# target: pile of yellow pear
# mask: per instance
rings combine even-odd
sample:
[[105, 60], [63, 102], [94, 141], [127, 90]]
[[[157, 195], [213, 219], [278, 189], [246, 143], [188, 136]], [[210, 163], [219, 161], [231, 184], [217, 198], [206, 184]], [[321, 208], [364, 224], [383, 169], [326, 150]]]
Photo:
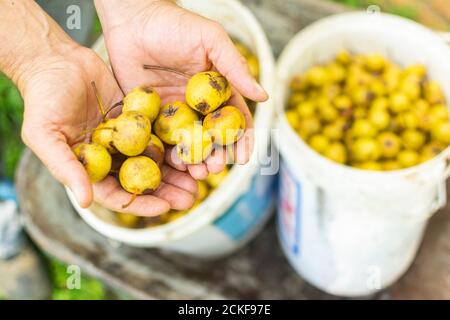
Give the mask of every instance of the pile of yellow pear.
[[417, 165], [433, 158], [445, 149], [450, 143], [450, 128], [449, 113], [443, 91], [438, 83], [428, 78], [426, 67], [418, 63], [402, 68], [378, 53], [353, 55], [346, 51], [340, 51], [333, 60], [328, 63], [314, 66], [292, 79], [290, 86], [291, 91], [287, 104], [285, 115], [291, 126], [310, 147], [322, 155], [336, 162], [361, 169], [383, 171], [403, 169]]

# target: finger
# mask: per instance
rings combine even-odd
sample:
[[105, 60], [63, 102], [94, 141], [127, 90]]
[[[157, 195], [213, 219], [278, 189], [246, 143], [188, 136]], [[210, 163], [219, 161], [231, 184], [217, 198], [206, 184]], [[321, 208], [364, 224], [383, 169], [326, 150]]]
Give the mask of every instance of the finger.
[[171, 184], [161, 183], [160, 187], [153, 193], [153, 195], [168, 202], [171, 208], [177, 210], [185, 210], [190, 209], [193, 205], [195, 200], [194, 195], [190, 193]]
[[186, 164], [182, 162], [179, 158], [176, 153], [176, 149], [175, 147], [171, 147], [166, 150], [165, 157], [166, 162], [172, 167], [180, 171], [185, 171], [188, 169], [187, 168]]
[[25, 144], [36, 154], [57, 180], [68, 187], [73, 193], [80, 206], [84, 208], [89, 206], [92, 202], [93, 197], [92, 186], [86, 171], [73, 152], [67, 143], [65, 137], [62, 133], [50, 131], [43, 131], [42, 128], [33, 128], [24, 123], [22, 134], [22, 138]]
[[169, 211], [170, 209], [170, 204], [165, 200], [153, 195], [143, 195], [137, 196], [135, 200], [124, 209], [123, 206], [131, 201], [132, 195], [124, 190], [122, 188], [116, 179], [111, 176], [109, 176], [100, 182], [93, 185], [95, 201], [107, 208], [113, 211], [128, 213], [140, 216], [156, 216]]
[[206, 41], [204, 45], [208, 53], [208, 57], [220, 73], [225, 76], [230, 83], [237, 88], [238, 91], [246, 97], [255, 101], [264, 101], [268, 99], [268, 95], [265, 91], [252, 76], [248, 67], [246, 59], [241, 55], [222, 26], [215, 24], [209, 29], [209, 33], [204, 38]]
[[202, 163], [201, 164], [189, 165], [187, 166], [190, 174], [194, 179], [198, 180], [202, 180], [206, 179], [209, 174], [206, 164]]
[[227, 156], [225, 151], [223, 147], [219, 147], [214, 149], [210, 156], [205, 160], [205, 163], [207, 167], [208, 172], [214, 174], [219, 173], [224, 170], [227, 162]]
[[168, 166], [163, 166], [161, 171], [162, 175], [162, 180], [167, 183], [186, 191], [193, 194], [197, 193], [198, 184], [188, 173], [179, 171], [172, 168]]

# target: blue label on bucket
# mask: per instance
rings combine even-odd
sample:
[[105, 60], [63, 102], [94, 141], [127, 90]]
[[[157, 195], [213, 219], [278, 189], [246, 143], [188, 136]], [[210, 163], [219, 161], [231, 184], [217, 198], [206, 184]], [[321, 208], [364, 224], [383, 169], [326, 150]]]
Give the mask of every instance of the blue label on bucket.
[[256, 175], [254, 178], [248, 191], [240, 197], [226, 213], [214, 222], [214, 225], [234, 240], [241, 240], [266, 214], [270, 208], [274, 198], [275, 183], [277, 182], [276, 175], [268, 175], [264, 176], [260, 175]]
[[292, 254], [297, 255], [300, 253], [300, 238], [301, 216], [302, 189], [299, 181], [295, 179], [284, 162], [280, 170], [279, 182], [278, 205], [278, 225], [280, 232], [281, 239], [283, 242], [284, 246], [290, 250]]

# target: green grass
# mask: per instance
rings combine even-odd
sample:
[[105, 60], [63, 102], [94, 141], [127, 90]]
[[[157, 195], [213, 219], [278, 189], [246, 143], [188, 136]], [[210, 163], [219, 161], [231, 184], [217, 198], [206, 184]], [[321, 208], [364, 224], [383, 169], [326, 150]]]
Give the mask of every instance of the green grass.
[[380, 5], [381, 11], [390, 13], [414, 20], [418, 20], [418, 13], [416, 8], [412, 6], [404, 5], [406, 6], [381, 6], [379, 1], [369, 0], [331, 0], [331, 1], [343, 4], [349, 6], [353, 8], [364, 9], [371, 5]]
[[24, 146], [23, 145], [20, 138], [20, 130], [23, 119], [23, 102], [19, 92], [12, 82], [4, 75], [0, 73], [0, 176], [3, 176], [9, 179], [13, 179], [15, 170]]
[[50, 275], [53, 285], [52, 299], [57, 300], [103, 300], [108, 298], [107, 292], [102, 283], [90, 277], [81, 275], [80, 285], [80, 289], [67, 289], [67, 279], [71, 275], [67, 273], [67, 265], [53, 259], [49, 259], [49, 267]]

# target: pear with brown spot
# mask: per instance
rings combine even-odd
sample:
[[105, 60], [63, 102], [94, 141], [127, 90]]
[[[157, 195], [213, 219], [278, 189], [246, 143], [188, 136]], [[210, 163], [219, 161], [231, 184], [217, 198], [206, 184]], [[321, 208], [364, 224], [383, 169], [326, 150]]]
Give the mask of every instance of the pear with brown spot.
[[201, 72], [196, 74], [190, 78], [186, 88], [186, 102], [190, 107], [204, 115], [214, 111], [230, 99], [231, 95], [231, 89], [229, 84], [225, 77], [220, 74], [220, 73], [212, 71], [208, 71], [206, 72]]
[[160, 97], [156, 91], [149, 87], [142, 86], [135, 88], [131, 91], [124, 97], [123, 102], [122, 112], [136, 111], [146, 116], [152, 123], [158, 115], [160, 109], [161, 101]]
[[122, 113], [115, 121], [112, 134], [114, 147], [123, 154], [127, 156], [136, 156], [142, 153], [147, 146], [150, 139], [151, 131], [151, 124], [149, 119], [145, 116], [138, 112], [132, 111]]
[[161, 140], [155, 135], [151, 134], [151, 137], [148, 144], [142, 155], [149, 157], [153, 160], [159, 165], [157, 166], [162, 166], [164, 159], [165, 149], [163, 144]]
[[175, 132], [181, 128], [185, 127], [199, 120], [198, 114], [193, 110], [185, 103], [181, 101], [174, 101], [163, 106], [154, 124], [154, 131], [157, 136], [164, 142], [171, 145], [175, 145], [177, 142], [175, 138]]
[[177, 154], [180, 160], [187, 164], [198, 164], [202, 162], [211, 154], [213, 147], [212, 139], [208, 132], [205, 131], [203, 127], [200, 123], [195, 123], [181, 129], [177, 133], [177, 143], [176, 148]]
[[137, 195], [139, 195], [156, 190], [159, 186], [161, 182], [161, 172], [155, 161], [145, 156], [129, 157], [122, 165], [119, 172], [119, 181], [124, 190], [134, 195], [128, 203], [122, 206], [124, 208], [128, 207], [135, 199]]
[[239, 140], [244, 133], [246, 126], [245, 117], [239, 109], [233, 106], [226, 106], [209, 114], [204, 118], [203, 125], [212, 137], [215, 144], [226, 145], [232, 144]]
[[109, 119], [99, 124], [94, 130], [92, 134], [92, 142], [100, 145], [106, 148], [106, 149], [110, 154], [114, 154], [117, 153], [117, 149], [114, 147], [113, 138], [113, 129], [115, 125], [115, 119]]
[[110, 155], [106, 149], [102, 146], [98, 144], [92, 143], [82, 143], [77, 145], [72, 149], [77, 158], [82, 164], [85, 168], [91, 182], [96, 183], [104, 179], [108, 174], [110, 172], [112, 160]]

